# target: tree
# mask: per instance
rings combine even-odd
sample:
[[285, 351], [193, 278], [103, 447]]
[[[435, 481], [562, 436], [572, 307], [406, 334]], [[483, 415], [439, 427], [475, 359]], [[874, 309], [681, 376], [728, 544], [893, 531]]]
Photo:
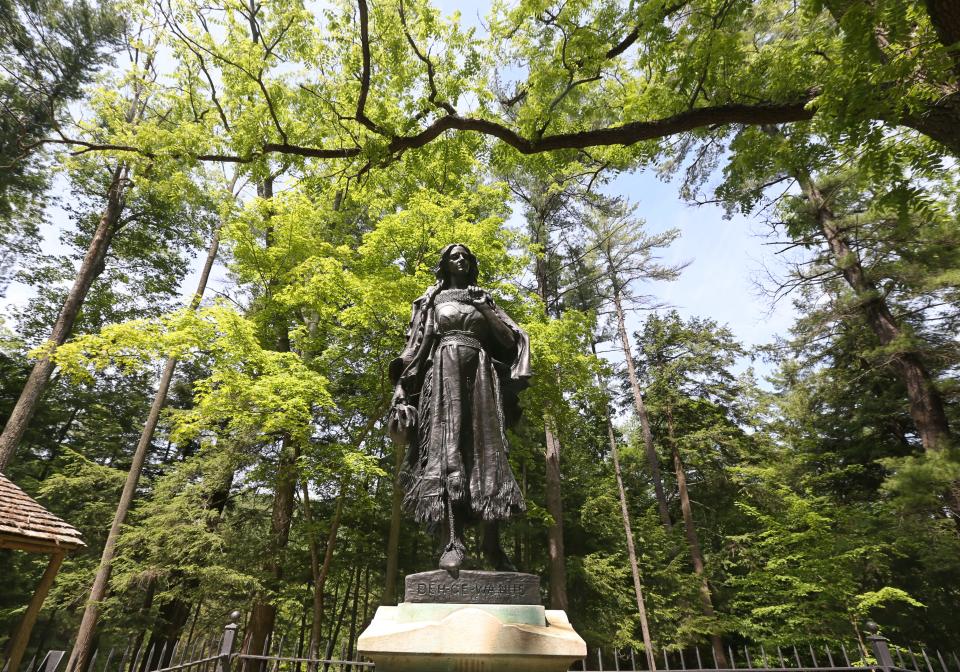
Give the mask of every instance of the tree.
[[612, 305], [616, 322], [616, 332], [622, 349], [635, 411], [641, 424], [648, 466], [656, 497], [659, 515], [666, 531], [673, 528], [660, 474], [660, 462], [655, 450], [647, 411], [633, 361], [632, 348], [626, 326], [626, 310], [632, 305], [636, 307], [650, 302], [649, 297], [636, 294], [635, 285], [640, 281], [673, 280], [678, 276], [681, 266], [665, 266], [655, 261], [655, 250], [668, 246], [679, 236], [679, 230], [672, 229], [656, 235], [646, 235], [641, 230], [642, 223], [635, 218], [635, 208], [623, 203], [609, 202], [594, 210], [594, 218], [589, 222], [590, 239], [587, 245], [594, 251], [597, 267], [595, 274], [601, 297]]
[[[65, 343], [71, 333], [93, 283], [106, 270], [113, 240], [126, 229], [126, 243], [135, 245], [152, 235], [175, 238], [177, 246], [195, 239], [196, 232], [189, 225], [200, 227], [206, 223], [202, 191], [174, 166], [163, 166], [151, 161], [135, 164], [126, 161], [108, 162], [106, 166], [101, 161], [81, 158], [75, 167], [74, 177], [85, 195], [95, 194], [100, 197], [99, 212], [95, 219], [80, 222], [89, 227], [80, 236], [87, 244], [75, 276], [52, 325], [42, 353], [33, 367], [0, 435], [0, 469], [5, 469], [13, 457], [35, 411], [54, 368], [51, 352]], [[134, 50], [127, 98], [104, 92], [97, 111], [104, 133], [111, 127], [140, 124], [151, 100], [153, 71], [151, 47]], [[175, 106], [166, 113], [145, 121], [150, 126], [176, 124]], [[173, 233], [178, 225], [187, 225], [187, 230]], [[160, 229], [147, 233], [151, 224]], [[168, 254], [161, 249], [158, 256], [162, 257]]]
[[[765, 191], [756, 185], [786, 182], [797, 183], [803, 196], [785, 195], [775, 206], [779, 220], [775, 227], [790, 236], [793, 245], [807, 252], [778, 290], [784, 294], [802, 285], [828, 291], [832, 308], [827, 324], [842, 320], [863, 320], [873, 334], [874, 345], [862, 354], [894, 372], [903, 391], [917, 439], [927, 454], [949, 454], [953, 440], [947, 408], [935, 374], [947, 354], [939, 328], [951, 326], [957, 318], [951, 307], [955, 290], [948, 280], [958, 266], [953, 179], [943, 176], [937, 165], [924, 163], [922, 143], [890, 137], [866, 157], [850, 156], [808, 135], [803, 127], [786, 134], [771, 128], [762, 133], [744, 132], [737, 145], [758, 141], [729, 167], [726, 181], [717, 192], [732, 207], [751, 208]], [[947, 487], [948, 506], [957, 510], [956, 486]], [[747, 154], [765, 158], [749, 166]], [[889, 161], [875, 161], [885, 155]]]
[[750, 420], [737, 398], [744, 393], [743, 384], [732, 376], [729, 369], [744, 352], [729, 331], [708, 320], [692, 319], [684, 322], [676, 312], [648, 317], [638, 335], [638, 349], [635, 364], [646, 383], [648, 406], [656, 412], [659, 442], [671, 453], [678, 497], [690, 561], [698, 583], [697, 592], [703, 617], [702, 631], [709, 633], [717, 661], [725, 660], [715, 608], [716, 595], [710, 581], [701, 530], [695, 522], [689, 480], [702, 484], [710, 480], [710, 471], [722, 483], [726, 480], [725, 469], [735, 464], [749, 442], [744, 430]]
[[[106, 595], [113, 564], [118, 537], [128, 515], [148, 452], [152, 445], [160, 414], [165, 403], [177, 361], [175, 357], [168, 357], [164, 364], [155, 395], [133, 454], [132, 460], [104, 547], [96, 574], [68, 664], [68, 669], [86, 670], [88, 663], [99, 613], [99, 605]], [[189, 309], [194, 310], [200, 305], [219, 248], [219, 231], [213, 235], [205, 263], [195, 292], [189, 303]]]
[[107, 2], [95, 7], [83, 1], [42, 0], [36, 1], [4, 0], [0, 5], [0, 29], [6, 37], [0, 47], [0, 58], [4, 65], [0, 80], [0, 227], [0, 245], [8, 256], [0, 266], [0, 278], [8, 282], [16, 256], [33, 252], [46, 189], [49, 185], [49, 166], [44, 165], [43, 141], [62, 124], [65, 106], [80, 96], [84, 85], [90, 81], [97, 69], [109, 62], [112, 50], [118, 46], [124, 27], [122, 17]]
[[[264, 155], [279, 154], [295, 160], [343, 161], [343, 171], [361, 172], [431, 143], [448, 131], [480, 133], [525, 154], [593, 148], [613, 165], [631, 164], [657, 154], [642, 142], [693, 132], [721, 137], [737, 126], [814, 121], [826, 136], [869, 141], [871, 122], [914, 130], [937, 143], [938, 152], [960, 153], [957, 43], [960, 38], [946, 0], [932, 0], [919, 7], [904, 0], [875, 3], [804, 1], [799, 8], [783, 0], [758, 3], [740, 0], [717, 7], [707, 0], [683, 0], [634, 6], [584, 0], [534, 10], [526, 5], [492, 11], [489, 37], [479, 38], [422, 1], [372, 8], [363, 0], [339, 3], [330, 13], [322, 42], [308, 31], [314, 20], [302, 5], [273, 14], [273, 6], [215, 8], [184, 2], [163, 5], [186, 68], [206, 74], [192, 78], [191, 99], [204, 100], [216, 123], [203, 116], [197, 124], [216, 133], [197, 148], [173, 150], [201, 160], [259, 162]], [[281, 52], [308, 72], [324, 72], [322, 78], [271, 77], [268, 69], [257, 65]], [[152, 153], [156, 146], [128, 137], [107, 143], [71, 137], [73, 146]], [[238, 52], [237, 33], [251, 24], [270, 37]], [[222, 8], [226, 13], [224, 34], [212, 32], [209, 19]], [[524, 74], [515, 81], [503, 81], [501, 72], [508, 67]], [[472, 94], [478, 103], [472, 112], [460, 112]], [[256, 105], [235, 105], [233, 101], [252, 97]], [[259, 52], [251, 64], [249, 48]]]

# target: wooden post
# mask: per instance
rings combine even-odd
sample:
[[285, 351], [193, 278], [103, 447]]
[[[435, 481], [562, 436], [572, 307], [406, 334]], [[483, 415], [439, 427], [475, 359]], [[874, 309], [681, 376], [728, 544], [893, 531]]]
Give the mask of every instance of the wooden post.
[[49, 563], [29, 603], [26, 611], [15, 634], [11, 640], [7, 665], [8, 672], [17, 672], [28, 644], [33, 627], [36, 622], [40, 610], [65, 556], [65, 550], [52, 553]]
[[240, 611], [233, 611], [230, 615], [230, 621], [225, 628], [221, 643], [217, 665], [217, 672], [230, 672], [231, 668], [231, 660], [235, 638], [239, 626], [237, 623], [241, 616]]

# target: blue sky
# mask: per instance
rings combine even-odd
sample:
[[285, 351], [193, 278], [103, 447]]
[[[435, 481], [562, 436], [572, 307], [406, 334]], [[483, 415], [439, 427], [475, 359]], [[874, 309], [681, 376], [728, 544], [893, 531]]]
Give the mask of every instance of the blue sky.
[[609, 186], [608, 193], [626, 198], [639, 205], [637, 214], [647, 222], [647, 231], [658, 232], [675, 227], [681, 230], [681, 237], [663, 254], [664, 261], [671, 263], [690, 262], [677, 281], [651, 284], [648, 291], [686, 317], [709, 317], [722, 324], [727, 324], [744, 344], [750, 346], [770, 342], [777, 334], [785, 334], [797, 314], [788, 298], [774, 305], [757, 285], [765, 276], [764, 265], [777, 270], [765, 223], [759, 218], [738, 216], [725, 220], [723, 210], [715, 205], [689, 205], [679, 198], [677, 185], [663, 182], [649, 171], [621, 175]]

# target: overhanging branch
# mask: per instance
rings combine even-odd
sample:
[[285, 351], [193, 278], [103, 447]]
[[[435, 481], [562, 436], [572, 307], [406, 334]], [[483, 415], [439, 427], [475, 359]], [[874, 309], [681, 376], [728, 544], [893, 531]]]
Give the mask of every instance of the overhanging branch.
[[[652, 140], [704, 128], [711, 128], [734, 124], [754, 125], [786, 123], [809, 120], [814, 116], [814, 110], [807, 107], [810, 97], [803, 97], [793, 102], [774, 104], [732, 104], [698, 108], [655, 120], [633, 122], [611, 127], [567, 133], [560, 133], [533, 139], [526, 138], [500, 122], [452, 114], [441, 117], [413, 136], [394, 136], [388, 145], [389, 160], [408, 150], [423, 147], [447, 131], [475, 132], [496, 138], [520, 152], [527, 155], [559, 150], [619, 145], [628, 146], [644, 140]], [[266, 154], [280, 154], [325, 159], [345, 159], [357, 157], [362, 151], [360, 147], [326, 148], [314, 147], [285, 143], [265, 143], [256, 151], [246, 156], [219, 154], [167, 154], [172, 158], [191, 158], [199, 161], [249, 163]], [[51, 138], [43, 142], [78, 147], [83, 151], [108, 151], [131, 152], [152, 158], [158, 155], [134, 146], [92, 142], [67, 138]]]
[[640, 141], [660, 138], [697, 129], [732, 124], [756, 125], [785, 123], [808, 120], [813, 117], [814, 111], [806, 107], [809, 99], [802, 99], [791, 103], [747, 105], [735, 104], [698, 108], [657, 120], [632, 122], [618, 126], [578, 132], [549, 135], [538, 139], [527, 139], [501, 123], [482, 119], [452, 115], [442, 117], [417, 135], [395, 138], [389, 145], [390, 152], [399, 152], [420, 147], [428, 143], [447, 130], [471, 131], [495, 137], [524, 154], [535, 154], [548, 151], [616, 145], [628, 146]]

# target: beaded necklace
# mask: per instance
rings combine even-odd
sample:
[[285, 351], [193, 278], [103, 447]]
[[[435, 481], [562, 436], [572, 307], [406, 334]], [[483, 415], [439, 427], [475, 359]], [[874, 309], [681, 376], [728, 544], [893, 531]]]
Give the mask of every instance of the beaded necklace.
[[472, 305], [473, 300], [468, 289], [446, 289], [438, 292], [434, 299], [434, 304], [438, 305], [446, 303], [459, 303]]

